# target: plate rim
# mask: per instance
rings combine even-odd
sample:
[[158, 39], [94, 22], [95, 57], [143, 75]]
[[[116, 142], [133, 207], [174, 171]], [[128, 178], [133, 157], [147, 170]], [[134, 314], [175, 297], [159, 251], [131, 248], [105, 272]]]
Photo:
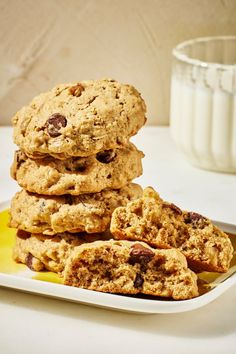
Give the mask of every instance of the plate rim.
[[105, 293], [84, 289], [69, 286], [61, 284], [53, 283], [36, 279], [26, 278], [12, 274], [0, 273], [0, 286], [31, 293], [38, 295], [42, 295], [55, 298], [104, 308], [131, 312], [148, 314], [169, 313], [180, 313], [194, 310], [208, 304], [217, 298], [222, 294], [230, 287], [236, 283], [236, 275], [209, 292], [193, 299], [172, 301], [149, 299], [144, 299], [132, 297], [124, 295]]

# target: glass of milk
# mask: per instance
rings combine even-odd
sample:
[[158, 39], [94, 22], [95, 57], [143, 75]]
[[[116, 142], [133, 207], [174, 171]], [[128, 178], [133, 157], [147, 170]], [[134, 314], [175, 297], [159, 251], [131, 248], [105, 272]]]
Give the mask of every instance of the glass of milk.
[[187, 41], [176, 46], [173, 50], [173, 64], [171, 88], [171, 104], [170, 121], [171, 133], [176, 143], [190, 161], [195, 165], [202, 168], [210, 170], [236, 173], [236, 36], [221, 36], [215, 37], [199, 38]]

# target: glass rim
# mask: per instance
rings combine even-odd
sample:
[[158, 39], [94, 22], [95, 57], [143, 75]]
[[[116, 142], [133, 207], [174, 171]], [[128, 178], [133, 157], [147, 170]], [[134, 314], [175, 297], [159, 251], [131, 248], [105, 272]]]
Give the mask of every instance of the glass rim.
[[234, 64], [223, 64], [215, 62], [202, 61], [202, 60], [189, 57], [188, 55], [181, 52], [182, 49], [192, 44], [198, 43], [201, 42], [209, 42], [215, 40], [235, 40], [236, 42], [236, 35], [228, 35], [224, 36], [217, 36], [199, 37], [182, 42], [175, 46], [172, 50], [172, 55], [176, 58], [181, 61], [195, 66], [199, 66], [203, 68], [213, 67], [217, 68], [228, 69], [236, 69], [236, 63]]

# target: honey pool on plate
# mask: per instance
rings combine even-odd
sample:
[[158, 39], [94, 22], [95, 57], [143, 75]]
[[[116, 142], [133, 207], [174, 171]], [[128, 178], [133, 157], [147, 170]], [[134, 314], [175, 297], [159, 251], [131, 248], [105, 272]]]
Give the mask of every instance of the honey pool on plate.
[[[10, 229], [8, 226], [9, 214], [8, 210], [3, 210], [5, 211], [0, 212], [0, 273], [10, 274], [22, 277], [53, 283], [62, 283], [61, 278], [55, 273], [47, 271], [39, 272], [34, 272], [29, 269], [26, 265], [17, 263], [12, 259], [12, 249], [14, 245], [15, 241], [15, 236], [16, 232], [15, 229]], [[221, 277], [223, 274], [212, 272], [203, 272], [198, 274], [199, 282], [199, 290], [200, 294], [206, 293], [212, 289], [212, 284], [217, 283], [217, 279]], [[234, 256], [231, 263], [231, 267], [236, 266], [236, 235], [229, 234], [231, 240], [235, 251]]]
[[50, 282], [57, 283], [61, 283], [60, 277], [55, 273], [47, 271], [43, 272], [34, 272], [30, 270], [27, 266], [23, 264], [17, 263], [12, 259], [12, 249], [14, 245], [16, 232], [15, 229], [12, 229], [7, 226], [9, 218], [9, 214], [8, 210], [3, 210], [5, 211], [0, 212], [0, 273], [3, 273], [17, 275], [33, 279]]

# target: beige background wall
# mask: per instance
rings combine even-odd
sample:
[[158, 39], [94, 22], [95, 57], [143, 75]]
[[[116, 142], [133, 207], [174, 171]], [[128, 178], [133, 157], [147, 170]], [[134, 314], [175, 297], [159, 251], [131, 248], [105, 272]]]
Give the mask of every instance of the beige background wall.
[[168, 124], [170, 65], [171, 67], [171, 48], [180, 41], [199, 36], [226, 34], [236, 34], [236, 0], [97, 0], [0, 0], [0, 83], [0, 124], [7, 124], [15, 111], [25, 104], [36, 94], [49, 88], [57, 83], [91, 78], [112, 77], [122, 81], [134, 84], [141, 92], [148, 105], [148, 124]]

